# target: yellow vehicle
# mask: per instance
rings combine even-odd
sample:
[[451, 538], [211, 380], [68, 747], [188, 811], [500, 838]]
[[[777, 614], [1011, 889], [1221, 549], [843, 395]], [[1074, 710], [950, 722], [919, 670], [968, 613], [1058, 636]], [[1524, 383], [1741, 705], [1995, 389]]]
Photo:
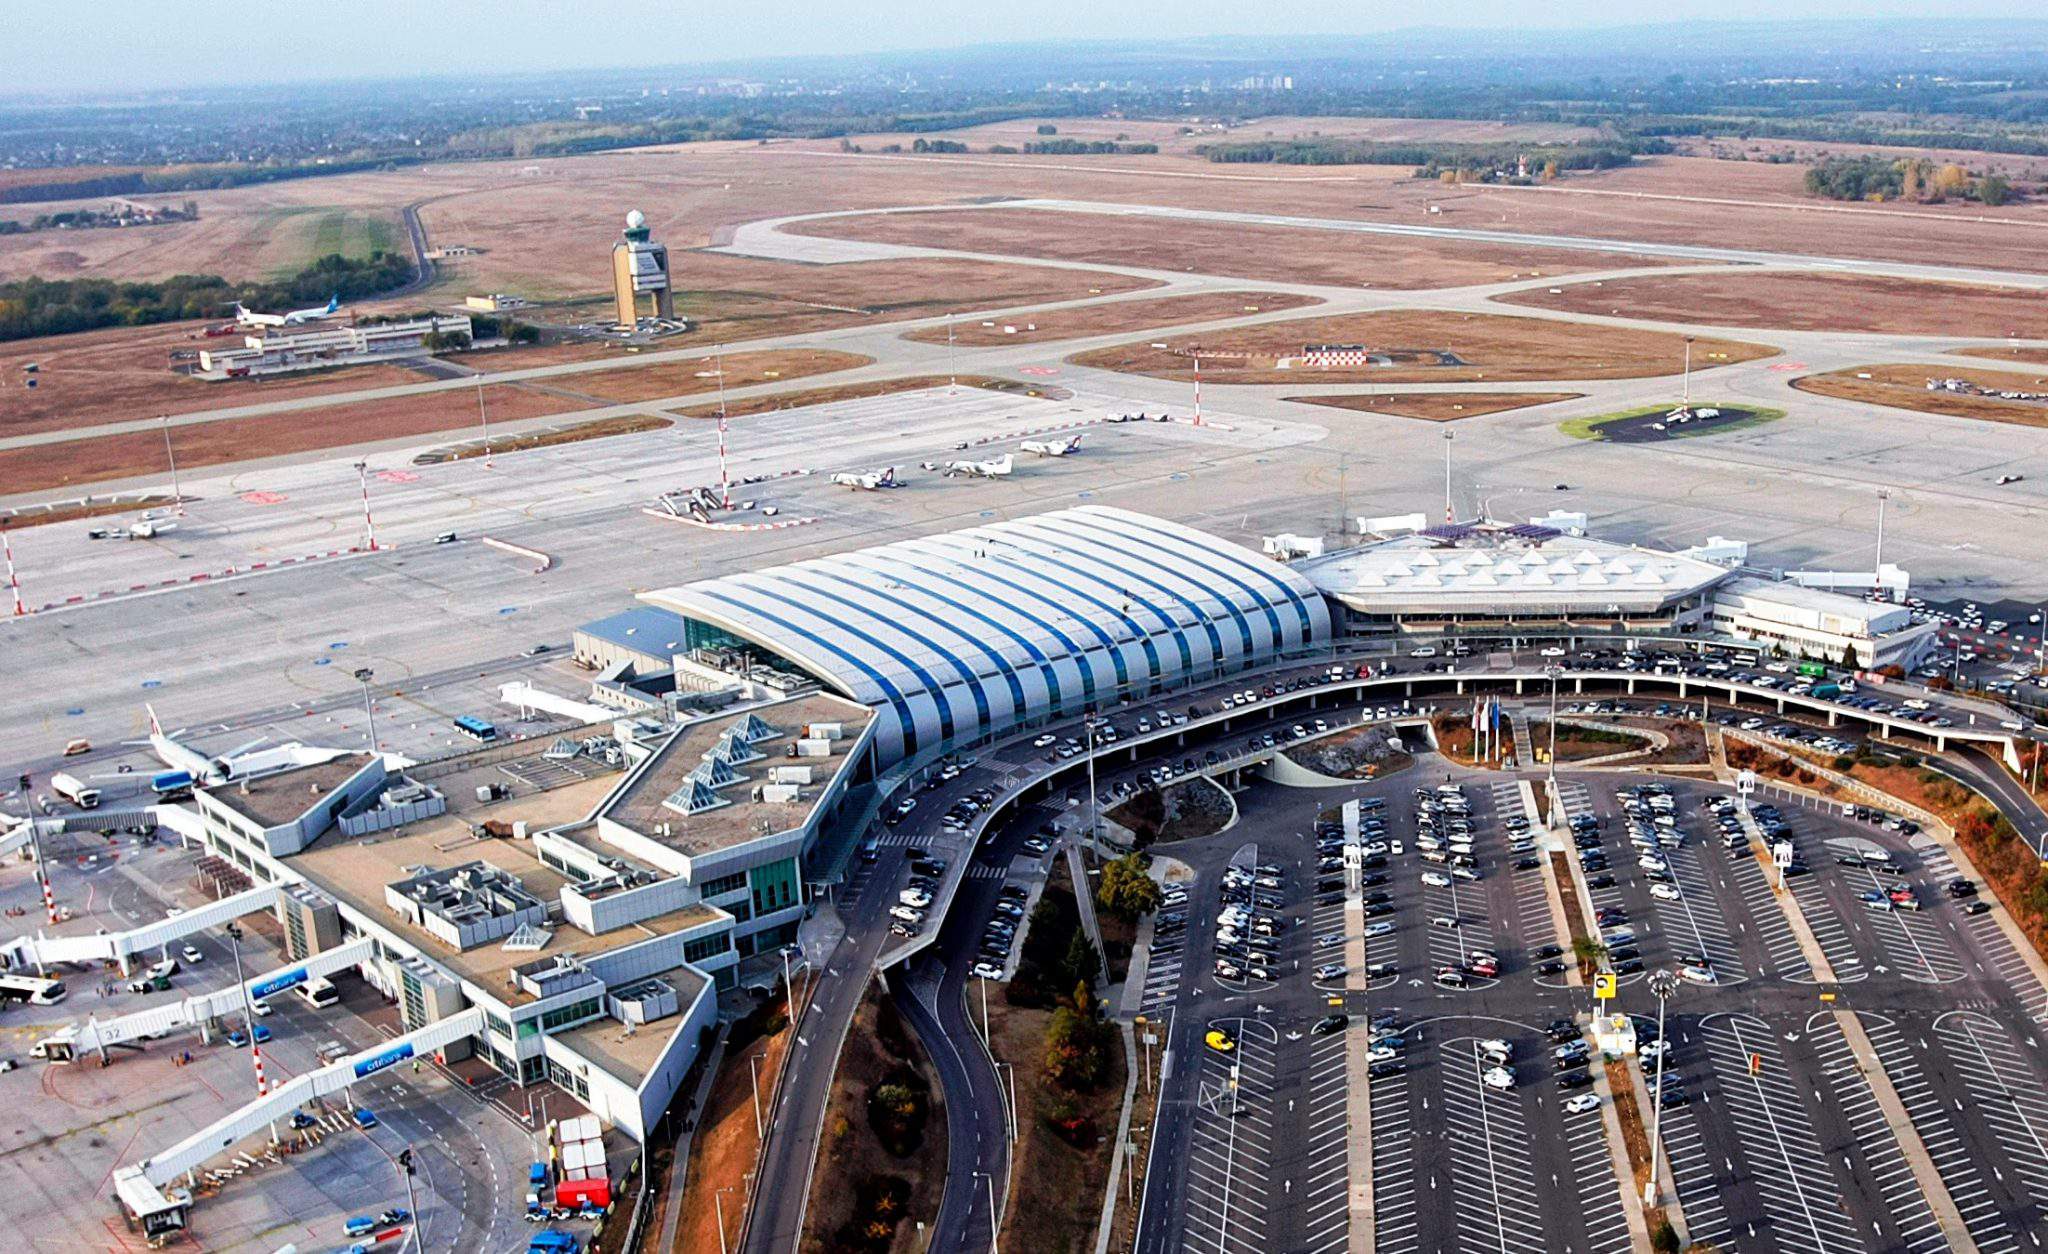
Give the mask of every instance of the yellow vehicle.
[[1205, 1041], [1209, 1047], [1219, 1052], [1226, 1053], [1234, 1051], [1236, 1047], [1236, 1043], [1233, 1037], [1222, 1029], [1212, 1029], [1206, 1034]]

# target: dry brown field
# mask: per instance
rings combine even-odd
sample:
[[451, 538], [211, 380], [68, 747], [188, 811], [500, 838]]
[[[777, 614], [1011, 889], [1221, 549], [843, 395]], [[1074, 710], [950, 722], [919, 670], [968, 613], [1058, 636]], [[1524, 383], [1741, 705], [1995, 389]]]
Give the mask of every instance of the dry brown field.
[[793, 233], [1087, 263], [1236, 276], [1255, 280], [1400, 289], [1435, 288], [1498, 282], [1527, 276], [1610, 269], [1634, 262], [1599, 253], [1272, 227], [1028, 209], [979, 209], [823, 219], [793, 225]]
[[1954, 350], [1963, 355], [2027, 364], [2048, 365], [2048, 348], [2016, 346], [1976, 346]]
[[1926, 389], [1929, 378], [1963, 378], [1987, 387], [2048, 393], [2048, 376], [1923, 364], [1879, 364], [1807, 376], [1794, 380], [1793, 387], [1803, 391], [1899, 409], [2027, 426], [2048, 427], [2048, 402], [2023, 402]]
[[735, 353], [714, 364], [712, 357], [554, 378], [547, 381], [550, 388], [585, 395], [604, 402], [634, 402], [708, 393], [718, 390], [722, 370], [724, 387], [731, 389], [840, 371], [870, 364], [873, 358], [830, 350], [797, 348]]
[[1501, 302], [1586, 314], [1613, 315], [1694, 324], [1789, 330], [1852, 331], [1904, 334], [2048, 338], [2048, 300], [2042, 293], [2021, 289], [1837, 274], [1737, 273], [1696, 274], [1563, 285], [1557, 293], [1534, 289], [1498, 298]]
[[[396, 365], [366, 365], [296, 377], [207, 382], [172, 373], [167, 355], [172, 349], [235, 344], [234, 338], [207, 340], [197, 335], [198, 323], [178, 323], [142, 328], [116, 328], [0, 344], [0, 436], [12, 436], [154, 417], [160, 415], [419, 382], [426, 376]], [[34, 390], [24, 388], [22, 365], [36, 363], [40, 382]]]
[[[1202, 377], [1218, 384], [1315, 383], [1371, 381], [1408, 383], [1638, 378], [1680, 373], [1685, 341], [1681, 334], [1516, 317], [1433, 311], [1396, 310], [1285, 321], [1221, 331], [1158, 349], [1142, 341], [1081, 353], [1070, 359], [1074, 364], [1170, 379], [1192, 379], [1192, 347], [1202, 349]], [[1300, 365], [1279, 369], [1279, 360], [1297, 356], [1309, 344], [1363, 344], [1371, 351], [1397, 354], [1396, 364], [1323, 369]], [[1774, 355], [1778, 350], [1762, 345], [1702, 338], [1693, 345], [1694, 370]], [[1465, 365], [1422, 365], [1413, 355], [1454, 352]]]
[[1433, 422], [1453, 421], [1533, 406], [1581, 398], [1581, 393], [1445, 393], [1370, 393], [1366, 394], [1287, 397], [1290, 402]]
[[[545, 300], [592, 295], [606, 282], [608, 250], [627, 208], [640, 207], [673, 250], [700, 247], [737, 223], [776, 215], [1017, 196], [1044, 196], [1540, 232], [1676, 243], [1742, 243], [1766, 250], [1918, 262], [1933, 256], [1965, 257], [1978, 266], [2048, 272], [2048, 230], [1969, 222], [1956, 206], [1932, 207], [1906, 218], [1805, 198], [1797, 189], [1798, 167], [1674, 157], [1649, 159], [1628, 170], [1571, 176], [1551, 191], [1454, 187], [1412, 178], [1404, 167], [1223, 166], [1180, 155], [1057, 158], [846, 155], [816, 144], [702, 144], [526, 162], [464, 163], [196, 193], [202, 222], [142, 230], [63, 233], [61, 254], [27, 266], [21, 257], [52, 242], [37, 236], [0, 237], [0, 278], [32, 270], [50, 277], [152, 278], [179, 272], [243, 274], [278, 211], [314, 208], [391, 212], [417, 202], [432, 243], [476, 245], [484, 255], [447, 264], [441, 294], [509, 290]], [[1746, 207], [1570, 193], [1574, 191], [1639, 191], [1786, 202]], [[2045, 204], [2008, 207], [2001, 214], [2048, 218]]]
[[[1966, 220], [1976, 207], [1937, 204], [1904, 217], [1803, 197], [1799, 167], [1693, 158], [1649, 158], [1626, 170], [1569, 176], [1549, 192], [1446, 185], [1414, 179], [1400, 166], [1222, 166], [1175, 154], [1089, 158], [847, 156], [802, 143], [706, 143], [574, 158], [429, 166], [190, 194], [201, 206], [201, 222], [125, 232], [63, 232], [62, 247], [31, 267], [20, 262], [20, 250], [44, 248], [37, 235], [0, 238], [0, 278], [24, 272], [143, 279], [179, 273], [245, 273], [247, 250], [268, 232], [267, 218], [287, 209], [357, 209], [387, 213], [416, 202], [433, 244], [470, 244], [486, 252], [444, 266], [444, 292], [519, 291], [547, 299], [597, 293], [606, 277], [606, 254], [626, 210], [640, 206], [672, 249], [702, 247], [723, 227], [772, 215], [1009, 197], [1061, 197], [1223, 209], [1257, 209], [1385, 221], [1426, 220], [1447, 227], [1490, 227], [1681, 244], [1741, 243], [1765, 250], [1922, 262], [1931, 256], [1963, 256], [1978, 266], [2048, 271], [2048, 231]], [[1583, 195], [1572, 191], [1619, 191], [1771, 201], [1754, 207]], [[2006, 206], [1998, 215], [2048, 221], [2048, 204]], [[1237, 128], [1229, 137], [1264, 137], [1264, 129], [1291, 129], [1262, 119]], [[1303, 132], [1385, 119], [1304, 119]], [[1084, 136], [1071, 118], [1060, 132]], [[95, 202], [47, 204], [43, 212]], [[1140, 123], [1117, 123], [1136, 137]]]
[[[171, 431], [180, 471], [359, 443], [477, 427], [476, 400], [468, 389], [344, 405], [331, 408], [175, 427]], [[25, 492], [167, 471], [164, 437], [155, 429], [141, 432], [0, 450], [0, 481], [10, 491]], [[495, 423], [584, 409], [575, 401], [521, 384], [491, 389], [490, 418]]]
[[[1145, 300], [1108, 302], [1072, 307], [1029, 316], [994, 319], [967, 319], [956, 322], [951, 329], [951, 343], [968, 348], [1061, 340], [1194, 323], [1263, 312], [1281, 311], [1322, 304], [1317, 298], [1292, 293], [1243, 291], [1189, 294]], [[904, 338], [924, 343], [947, 344], [948, 328], [939, 325], [910, 332]]]

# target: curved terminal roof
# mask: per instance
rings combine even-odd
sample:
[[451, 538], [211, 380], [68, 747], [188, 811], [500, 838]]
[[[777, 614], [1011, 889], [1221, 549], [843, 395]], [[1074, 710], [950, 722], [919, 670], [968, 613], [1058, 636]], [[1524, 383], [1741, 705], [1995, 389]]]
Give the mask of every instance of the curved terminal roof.
[[879, 708], [878, 746], [885, 762], [948, 741], [962, 742], [1034, 719], [1153, 689], [1178, 676], [1222, 674], [1328, 638], [1328, 611], [1317, 589], [1295, 571], [1249, 550], [1177, 523], [1110, 507], [1088, 505], [647, 592], [642, 599], [715, 626], [779, 655], [843, 694]]
[[1651, 613], [1704, 591], [1732, 576], [1728, 568], [1681, 555], [1557, 533], [1546, 528], [1508, 528], [1474, 524], [1440, 533], [1422, 533], [1339, 551], [1297, 565], [1316, 587], [1360, 613], [1376, 614], [1595, 612]]

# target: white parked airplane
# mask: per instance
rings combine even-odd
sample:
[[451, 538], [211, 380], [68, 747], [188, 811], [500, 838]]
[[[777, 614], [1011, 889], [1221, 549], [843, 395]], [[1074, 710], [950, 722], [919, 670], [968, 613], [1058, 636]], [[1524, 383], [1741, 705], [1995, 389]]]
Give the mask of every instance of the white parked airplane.
[[1002, 457], [989, 461], [966, 460], [947, 462], [942, 468], [942, 473], [949, 477], [959, 475], [969, 477], [998, 478], [1010, 475], [1014, 468], [1014, 456], [1006, 453]]
[[311, 307], [287, 312], [283, 314], [268, 314], [248, 310], [239, 302], [234, 303], [237, 322], [250, 326], [285, 327], [330, 318], [340, 311], [338, 296], [331, 296], [329, 302], [323, 307]]
[[903, 486], [896, 478], [896, 469], [894, 466], [863, 473], [854, 472], [836, 473], [829, 478], [832, 484], [865, 491], [883, 490]]
[[[146, 743], [172, 773], [187, 776], [186, 785], [214, 786], [306, 765], [316, 765], [347, 754], [346, 750], [314, 748], [295, 742], [261, 748], [267, 738], [259, 738], [226, 753], [212, 756], [178, 741], [176, 732], [165, 733], [151, 705], [146, 704], [151, 732]], [[159, 791], [171, 791], [171, 782], [160, 776], [156, 782]]]
[[1061, 457], [1078, 451], [1081, 446], [1083, 438], [1083, 434], [1076, 434], [1063, 441], [1051, 441], [1029, 440], [1023, 442], [1020, 447], [1022, 452], [1051, 457]]

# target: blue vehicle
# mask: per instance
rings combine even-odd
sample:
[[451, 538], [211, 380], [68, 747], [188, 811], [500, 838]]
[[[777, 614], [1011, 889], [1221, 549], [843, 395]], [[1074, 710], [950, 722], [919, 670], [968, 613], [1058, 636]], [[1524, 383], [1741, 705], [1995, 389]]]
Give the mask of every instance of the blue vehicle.
[[344, 1234], [349, 1237], [357, 1237], [367, 1235], [378, 1227], [378, 1220], [369, 1216], [357, 1216], [346, 1219], [344, 1227]]
[[353, 1117], [358, 1127], [365, 1130], [377, 1127], [379, 1123], [378, 1119], [374, 1112], [368, 1108], [356, 1108], [353, 1112]]
[[527, 1248], [529, 1254], [575, 1254], [579, 1247], [575, 1237], [569, 1233], [548, 1228], [534, 1234]]

